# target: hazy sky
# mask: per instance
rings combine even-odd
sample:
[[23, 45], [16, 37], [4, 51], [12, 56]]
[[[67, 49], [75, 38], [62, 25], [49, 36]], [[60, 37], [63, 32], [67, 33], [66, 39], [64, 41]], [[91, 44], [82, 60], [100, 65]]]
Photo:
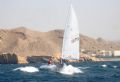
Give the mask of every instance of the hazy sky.
[[[69, 0], [0, 0], [0, 28], [14, 28], [22, 26], [29, 28], [34, 30], [45, 31], [56, 29], [64, 29], [67, 22], [68, 13], [69, 5], [70, 5]], [[72, 3], [77, 15], [79, 23], [80, 33], [93, 37], [102, 37], [106, 39], [115, 40], [120, 40], [120, 0], [71, 0]]]

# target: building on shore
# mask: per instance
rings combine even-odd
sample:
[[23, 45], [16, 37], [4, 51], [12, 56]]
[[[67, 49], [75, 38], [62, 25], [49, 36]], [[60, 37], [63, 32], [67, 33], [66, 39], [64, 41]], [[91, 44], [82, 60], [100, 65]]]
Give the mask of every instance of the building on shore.
[[113, 56], [120, 56], [120, 50], [116, 50], [113, 52]]
[[113, 50], [115, 51], [106, 50], [92, 51], [83, 49], [79, 50], [81, 51], [81, 54], [86, 54], [90, 56], [99, 57], [107, 57], [120, 56], [120, 50]]

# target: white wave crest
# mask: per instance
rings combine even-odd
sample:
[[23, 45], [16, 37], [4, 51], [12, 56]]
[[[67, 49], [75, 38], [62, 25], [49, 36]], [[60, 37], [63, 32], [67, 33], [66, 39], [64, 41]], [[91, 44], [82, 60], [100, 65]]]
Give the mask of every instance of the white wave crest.
[[91, 67], [89, 67], [77, 67], [81, 69], [87, 69]]
[[53, 70], [57, 68], [57, 66], [53, 64], [49, 64], [51, 65], [42, 65], [41, 64], [40, 69], [48, 69]]
[[101, 65], [102, 67], [106, 68], [107, 66], [108, 65], [105, 64]]
[[79, 68], [75, 67], [71, 66], [73, 65], [68, 65], [64, 64], [63, 68], [60, 69], [62, 70], [58, 71], [63, 74], [70, 75], [72, 75], [76, 73], [83, 73], [83, 70], [82, 72]]
[[117, 68], [117, 66], [113, 66], [113, 68]]
[[14, 71], [19, 70], [25, 72], [33, 73], [34, 72], [39, 72], [38, 68], [31, 66], [27, 66], [25, 67], [21, 67], [14, 69]]

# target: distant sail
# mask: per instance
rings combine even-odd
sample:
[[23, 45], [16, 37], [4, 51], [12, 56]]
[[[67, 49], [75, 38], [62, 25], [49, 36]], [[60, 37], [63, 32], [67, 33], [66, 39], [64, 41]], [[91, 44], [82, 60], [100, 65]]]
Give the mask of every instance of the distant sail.
[[65, 28], [63, 41], [62, 52], [62, 59], [71, 60], [79, 60], [79, 53], [80, 55], [79, 48], [79, 42], [80, 38], [79, 33], [80, 35], [79, 30], [78, 21], [74, 10], [72, 4], [70, 7], [70, 12], [69, 21], [67, 27]]

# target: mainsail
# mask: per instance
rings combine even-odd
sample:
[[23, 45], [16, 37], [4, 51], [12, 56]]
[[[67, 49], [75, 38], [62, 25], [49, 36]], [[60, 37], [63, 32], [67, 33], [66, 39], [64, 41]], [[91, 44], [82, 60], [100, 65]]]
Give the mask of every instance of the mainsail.
[[62, 53], [62, 59], [69, 60], [79, 60], [79, 52], [80, 54], [79, 49], [79, 45], [80, 47], [79, 42], [80, 38], [79, 34], [79, 30], [78, 21], [73, 7], [71, 3], [70, 10], [70, 14], [68, 23], [66, 28], [65, 28], [63, 40]]

